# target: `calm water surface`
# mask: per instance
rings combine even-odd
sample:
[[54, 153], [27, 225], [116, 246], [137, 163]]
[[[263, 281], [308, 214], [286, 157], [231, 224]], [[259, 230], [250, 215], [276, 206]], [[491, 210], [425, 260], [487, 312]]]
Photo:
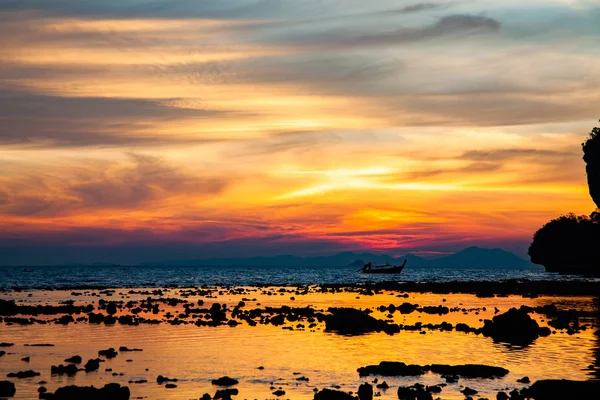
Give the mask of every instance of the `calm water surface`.
[[[126, 384], [131, 388], [133, 398], [189, 400], [217, 390], [209, 381], [225, 374], [239, 379], [240, 399], [273, 398], [271, 384], [286, 391], [285, 399], [313, 399], [313, 389], [339, 385], [346, 391], [355, 391], [361, 382], [374, 379], [359, 378], [356, 368], [385, 360], [419, 364], [446, 363], [450, 364], [477, 363], [501, 366], [510, 370], [510, 374], [498, 380], [462, 380], [445, 388], [440, 396], [444, 399], [465, 399], [459, 391], [466, 385], [480, 391], [481, 396], [493, 398], [499, 389], [523, 387], [515, 381], [526, 375], [533, 380], [547, 378], [590, 379], [589, 365], [597, 364], [598, 340], [590, 329], [574, 335], [560, 333], [536, 340], [534, 344], [522, 349], [513, 348], [480, 336], [458, 332], [429, 331], [425, 334], [404, 331], [393, 336], [379, 333], [351, 337], [323, 332], [321, 325], [316, 331], [291, 331], [269, 325], [253, 327], [244, 324], [234, 328], [223, 326], [214, 328], [189, 325], [175, 326], [170, 325], [110, 326], [79, 323], [67, 325], [0, 326], [0, 341], [16, 343], [0, 363], [0, 375], [19, 370], [32, 369], [42, 373], [41, 377], [17, 380], [17, 399], [37, 398], [37, 382], [45, 379], [50, 390], [69, 384], [98, 386], [111, 382]], [[470, 295], [411, 294], [407, 299], [396, 297], [397, 293], [386, 292], [372, 296], [359, 296], [355, 293], [314, 293], [290, 299], [290, 294], [267, 296], [256, 290], [252, 296], [256, 301], [247, 302], [246, 308], [285, 305], [323, 307], [338, 306], [370, 308], [407, 301], [423, 305], [440, 305], [479, 308], [486, 307], [486, 311], [435, 316], [415, 313], [407, 315], [394, 314], [395, 323], [434, 322], [465, 322], [474, 327], [482, 326], [481, 318], [492, 318], [494, 306], [502, 312], [511, 307], [526, 304], [533, 306], [556, 303], [562, 308], [593, 310], [593, 299], [586, 297], [543, 297], [527, 299], [516, 296], [497, 298], [480, 298]], [[97, 350], [118, 346], [141, 347], [144, 352], [119, 354], [116, 358], [103, 363], [99, 371], [90, 373], [81, 372], [72, 378], [50, 376], [50, 367], [75, 354], [81, 355], [85, 360], [97, 357]], [[35, 291], [18, 293], [4, 292], [0, 297], [38, 304], [53, 303], [70, 298], [70, 291]], [[419, 378], [385, 378], [391, 388], [382, 392], [382, 399], [397, 399], [397, 386], [418, 382], [432, 384], [444, 382], [439, 376], [429, 374]], [[242, 295], [224, 294], [215, 299], [204, 299], [206, 307], [215, 301], [233, 306], [242, 299]], [[167, 389], [155, 383], [158, 374], [179, 378], [177, 389]], [[54, 343], [55, 347], [24, 347], [25, 343]], [[77, 303], [97, 301], [98, 297], [83, 296], [75, 298]], [[129, 380], [148, 379], [147, 384], [127, 384]], [[309, 378], [309, 382], [297, 382], [298, 372]], [[31, 363], [19, 361], [23, 356], [31, 356]], [[105, 368], [125, 375], [113, 377]], [[177, 290], [165, 294], [170, 297], [176, 296]], [[146, 297], [142, 295], [130, 295], [129, 299]], [[376, 311], [374, 315], [380, 319], [385, 315]], [[121, 299], [118, 292], [110, 300]]]
[[567, 276], [544, 272], [542, 268], [518, 269], [497, 269], [431, 268], [412, 268], [408, 265], [399, 276], [380, 275], [364, 275], [352, 267], [165, 267], [131, 266], [114, 267], [106, 266], [76, 266], [28, 267], [33, 272], [24, 272], [24, 268], [16, 267], [0, 267], [0, 289], [9, 288], [68, 288], [76, 286], [136, 287], [198, 286], [203, 285], [250, 285], [273, 284], [277, 285], [298, 284], [356, 283], [392, 280], [428, 282], [492, 280], [520, 279], [539, 280], [553, 280], [582, 279], [575, 276]]

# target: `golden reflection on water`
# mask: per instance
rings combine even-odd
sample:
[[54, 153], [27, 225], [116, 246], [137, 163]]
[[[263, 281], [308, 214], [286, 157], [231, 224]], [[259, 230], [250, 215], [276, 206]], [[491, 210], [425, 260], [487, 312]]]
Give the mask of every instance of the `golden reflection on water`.
[[[480, 336], [458, 332], [427, 331], [423, 334], [405, 331], [392, 336], [381, 333], [350, 337], [324, 332], [322, 325], [315, 331], [286, 330], [275, 326], [199, 327], [192, 325], [173, 326], [168, 324], [131, 326], [116, 325], [110, 326], [80, 323], [67, 325], [0, 326], [0, 341], [14, 342], [15, 346], [4, 349], [9, 353], [0, 360], [0, 374], [29, 369], [41, 372], [41, 377], [17, 380], [17, 399], [37, 398], [37, 381], [45, 380], [50, 391], [68, 384], [101, 386], [112, 381], [129, 385], [133, 398], [142, 397], [149, 399], [198, 399], [205, 391], [213, 395], [216, 389], [209, 380], [225, 375], [240, 379], [238, 399], [273, 398], [271, 386], [285, 390], [283, 398], [312, 399], [313, 389], [340, 385], [342, 390], [355, 391], [360, 383], [374, 378], [359, 378], [356, 369], [367, 364], [376, 364], [383, 360], [420, 364], [443, 363], [452, 364], [475, 363], [501, 366], [511, 370], [505, 378], [494, 380], [462, 380], [445, 388], [440, 396], [444, 399], [463, 399], [460, 389], [466, 385], [479, 391], [481, 396], [493, 398], [498, 390], [523, 387], [515, 380], [528, 375], [532, 381], [550, 378], [589, 379], [587, 367], [595, 362], [594, 353], [598, 347], [592, 328], [570, 336], [560, 332], [539, 340], [524, 349], [515, 349]], [[309, 305], [317, 309], [334, 307], [376, 308], [382, 305], [409, 303], [422, 305], [456, 307], [479, 310], [465, 313], [457, 312], [441, 316], [416, 313], [405, 315], [394, 313], [393, 322], [405, 324], [423, 323], [462, 322], [474, 327], [482, 326], [481, 320], [493, 317], [495, 306], [500, 312], [523, 305], [537, 306], [554, 303], [565, 309], [572, 308], [592, 310], [594, 301], [588, 297], [543, 297], [529, 299], [518, 296], [485, 298], [464, 294], [443, 295], [410, 293], [406, 299], [388, 291], [368, 297], [355, 293], [263, 294], [258, 290], [249, 288], [250, 293], [232, 294], [225, 292], [214, 299], [189, 296], [188, 301], [204, 300], [204, 308], [216, 302], [232, 307], [244, 298], [257, 299], [246, 303], [246, 309], [286, 305], [301, 307]], [[102, 363], [99, 371], [90, 373], [80, 372], [73, 378], [50, 376], [50, 366], [60, 364], [66, 358], [79, 353], [85, 360], [97, 357], [97, 350], [120, 346], [143, 348], [143, 352], [121, 353], [115, 358]], [[53, 304], [70, 298], [70, 291], [3, 293], [0, 297], [38, 304]], [[382, 392], [381, 399], [397, 399], [396, 386], [418, 382], [432, 384], [444, 382], [439, 376], [429, 374], [419, 378], [385, 378], [391, 388]], [[176, 389], [168, 389], [155, 383], [158, 374], [179, 379]], [[136, 300], [149, 296], [134, 294], [122, 299], [118, 292], [128, 293], [128, 289], [119, 291], [105, 300]], [[73, 297], [78, 305], [99, 299], [94, 296]], [[53, 343], [56, 347], [23, 347], [27, 343]], [[129, 380], [148, 379], [146, 384], [128, 384]], [[387, 313], [376, 311], [372, 314], [378, 318], [386, 318]], [[176, 297], [179, 291], [171, 290], [164, 297]], [[300, 382], [295, 379], [303, 375], [309, 378], [309, 382]], [[23, 356], [31, 356], [31, 363], [20, 361]], [[535, 316], [543, 324], [544, 317]], [[125, 375], [112, 376], [112, 372]]]

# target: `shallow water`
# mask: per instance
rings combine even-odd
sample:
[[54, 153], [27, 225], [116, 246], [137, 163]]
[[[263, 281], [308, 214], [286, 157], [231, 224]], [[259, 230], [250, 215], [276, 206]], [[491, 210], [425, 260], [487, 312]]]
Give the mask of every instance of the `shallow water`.
[[583, 279], [576, 276], [568, 276], [544, 272], [543, 268], [510, 269], [422, 268], [412, 268], [408, 265], [400, 275], [378, 275], [357, 273], [355, 267], [210, 267], [203, 266], [195, 267], [105, 266], [63, 266], [29, 267], [34, 272], [26, 272], [21, 267], [0, 267], [0, 289], [13, 288], [67, 288], [79, 286], [124, 287], [161, 287], [174, 286], [183, 287], [207, 285], [255, 285], [270, 284], [281, 285], [296, 284], [300, 285], [342, 283], [347, 284], [395, 280], [413, 282], [481, 281], [485, 280], [496, 281], [510, 279], [545, 280], [554, 280]]
[[[225, 375], [239, 379], [240, 399], [273, 398], [270, 382], [286, 391], [285, 399], [313, 399], [313, 389], [340, 385], [342, 390], [355, 391], [360, 383], [374, 378], [359, 378], [356, 368], [385, 360], [419, 364], [445, 363], [450, 364], [477, 363], [506, 367], [511, 372], [503, 379], [461, 379], [458, 384], [449, 384], [439, 396], [444, 399], [464, 399], [460, 391], [465, 385], [480, 391], [480, 396], [494, 398], [499, 389], [524, 387], [515, 380], [528, 375], [532, 380], [552, 378], [590, 379], [589, 365], [599, 363], [594, 357], [599, 345], [592, 328], [573, 335], [562, 332], [538, 339], [530, 346], [521, 349], [494, 342], [490, 338], [453, 331], [449, 332], [429, 331], [425, 334], [405, 331], [392, 336], [380, 333], [349, 337], [324, 332], [321, 325], [313, 332], [306, 330], [291, 331], [269, 325], [226, 327], [197, 327], [193, 325], [168, 325], [110, 326], [79, 323], [66, 326], [52, 324], [24, 326], [0, 324], [0, 341], [14, 342], [15, 346], [3, 350], [16, 354], [7, 354], [0, 360], [0, 375], [20, 370], [32, 369], [42, 373], [41, 377], [17, 380], [17, 399], [37, 398], [38, 381], [45, 380], [49, 390], [69, 384], [101, 386], [112, 381], [129, 385], [133, 398], [142, 397], [149, 399], [196, 399], [206, 392], [213, 394], [217, 388], [209, 380]], [[386, 292], [372, 296], [361, 296], [354, 293], [311, 293], [290, 299], [290, 293], [267, 296], [262, 289], [247, 288], [251, 294], [237, 295], [225, 293], [214, 299], [203, 298], [207, 307], [213, 302], [235, 305], [244, 297], [257, 298], [247, 302], [246, 308], [286, 305], [299, 306], [310, 305], [321, 310], [333, 306], [346, 306], [358, 308], [376, 308], [381, 305], [400, 304], [406, 301], [424, 306], [441, 304], [476, 309], [466, 314], [459, 312], [442, 316], [417, 313], [406, 315], [394, 314], [395, 323], [434, 322], [465, 322], [474, 327], [482, 326], [481, 318], [492, 318], [496, 306], [500, 312], [523, 304], [538, 306], [553, 303], [565, 309], [593, 310], [593, 299], [586, 297], [543, 297], [528, 299], [517, 296], [494, 298], [478, 298], [472, 295], [409, 294], [409, 298], [397, 298], [398, 293]], [[50, 367], [75, 354], [81, 355], [85, 360], [97, 357], [97, 350], [121, 346], [144, 348], [143, 352], [121, 353], [115, 358], [102, 364], [99, 371], [90, 373], [80, 372], [73, 378], [50, 377]], [[36, 304], [52, 304], [70, 298], [70, 291], [4, 293], [0, 297]], [[381, 399], [397, 399], [397, 386], [416, 383], [433, 384], [445, 381], [437, 375], [428, 374], [420, 378], [385, 378], [391, 388], [382, 392]], [[179, 379], [176, 389], [168, 389], [155, 383], [158, 374]], [[99, 300], [94, 296], [74, 298], [78, 304]], [[56, 347], [24, 347], [28, 343], [53, 343]], [[139, 294], [128, 295], [125, 289], [122, 293], [126, 300], [145, 297]], [[309, 378], [310, 382], [297, 382], [295, 371]], [[128, 380], [147, 379], [149, 384], [128, 384]], [[109, 300], [121, 300], [118, 290], [113, 296], [103, 297]], [[31, 363], [19, 361], [23, 356], [31, 356]], [[113, 377], [105, 368], [125, 375]], [[165, 296], [175, 297], [179, 291], [171, 290]], [[374, 316], [384, 319], [384, 314], [375, 310]], [[544, 318], [536, 315], [541, 324]], [[597, 325], [595, 319], [587, 322]]]

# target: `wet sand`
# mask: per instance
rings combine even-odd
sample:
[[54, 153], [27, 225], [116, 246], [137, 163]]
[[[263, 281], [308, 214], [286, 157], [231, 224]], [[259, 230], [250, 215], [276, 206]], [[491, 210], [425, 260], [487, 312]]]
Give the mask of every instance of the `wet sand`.
[[[314, 390], [335, 386], [344, 391], [356, 391], [362, 382], [387, 381], [389, 389], [375, 389], [383, 399], [397, 399], [397, 387], [419, 382], [428, 385], [447, 383], [443, 377], [430, 372], [418, 377], [360, 377], [357, 368], [385, 361], [400, 361], [410, 364], [482, 364], [506, 368], [511, 372], [499, 379], [459, 379], [458, 383], [449, 383], [438, 396], [443, 399], [465, 399], [461, 391], [466, 386], [476, 389], [481, 397], [495, 398], [497, 391], [529, 386], [516, 380], [528, 375], [531, 381], [554, 378], [586, 380], [598, 375], [598, 306], [592, 295], [510, 295], [479, 297], [475, 294], [421, 293], [382, 289], [373, 291], [355, 287], [328, 288], [325, 294], [322, 287], [259, 287], [184, 289], [137, 289], [45, 291], [7, 291], [0, 294], [1, 299], [14, 301], [17, 306], [58, 305], [72, 299], [74, 307], [93, 305], [93, 313], [107, 315], [107, 304], [115, 303], [115, 324], [90, 323], [87, 311], [73, 314], [74, 323], [59, 319], [65, 315], [51, 313], [34, 315], [36, 308], [27, 308], [29, 315], [4, 316], [0, 328], [0, 341], [15, 344], [1, 349], [7, 353], [0, 358], [0, 379], [16, 383], [16, 399], [38, 398], [39, 381], [50, 391], [70, 384], [102, 386], [113, 381], [128, 386], [133, 398], [162, 399], [198, 399], [205, 393], [213, 395], [218, 388], [210, 381], [226, 375], [238, 380], [239, 399], [272, 399], [276, 390], [286, 391], [280, 398], [313, 399]], [[525, 346], [503, 343], [479, 333], [456, 331], [456, 325], [461, 322], [476, 330], [484, 325], [483, 321], [522, 305], [537, 308], [553, 305], [559, 310], [576, 310], [579, 325], [568, 330], [551, 327], [552, 335], [537, 338]], [[329, 307], [347, 307], [372, 310], [371, 317], [402, 327], [398, 333], [375, 332], [352, 336], [326, 331], [326, 323], [317, 317], [311, 319], [291, 313], [266, 312], [268, 307], [279, 308], [283, 306], [306, 308], [320, 315], [327, 315]], [[79, 371], [73, 377], [52, 375], [49, 370], [75, 354], [83, 358], [80, 368], [90, 359], [101, 358], [100, 369], [92, 372]], [[215, 304], [226, 305], [225, 319], [216, 327], [205, 311]], [[42, 375], [31, 378], [4, 378], [8, 373], [32, 370]], [[178, 379], [176, 388], [169, 389], [155, 381], [159, 375]], [[533, 310], [529, 315], [545, 328], [552, 317]], [[387, 309], [390, 304], [398, 306], [408, 303], [418, 308], [409, 314]], [[98, 355], [98, 351], [114, 347], [119, 354], [110, 359]], [[13, 318], [34, 318], [37, 322], [26, 325], [11, 322]], [[143, 349], [138, 352], [119, 352], [119, 346]], [[145, 308], [149, 296], [159, 309]], [[127, 324], [139, 318], [156, 323]], [[248, 316], [251, 310], [262, 310], [251, 320]], [[25, 346], [32, 344], [54, 344], [50, 347]], [[440, 307], [441, 315], [436, 313], [427, 306]], [[451, 329], [439, 328], [442, 323], [451, 324]], [[132, 316], [119, 323], [118, 316]]]

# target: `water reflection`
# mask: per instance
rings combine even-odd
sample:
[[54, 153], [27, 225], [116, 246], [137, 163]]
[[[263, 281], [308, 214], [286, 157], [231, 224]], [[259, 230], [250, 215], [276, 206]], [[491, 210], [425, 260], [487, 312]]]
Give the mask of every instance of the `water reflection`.
[[[313, 332], [306, 330], [287, 330], [272, 325], [201, 327], [190, 325], [173, 326], [168, 324], [131, 326], [78, 323], [65, 326], [51, 324], [26, 326], [0, 324], [0, 341], [14, 342], [13, 355], [6, 355], [0, 364], [0, 376], [23, 369], [32, 369], [43, 373], [41, 379], [18, 381], [17, 399], [36, 398], [39, 380], [46, 380], [50, 391], [68, 384], [101, 386], [112, 381], [131, 386], [133, 397], [141, 396], [150, 399], [182, 399], [198, 398], [204, 393], [215, 393], [209, 380], [225, 375], [239, 379], [240, 398], [273, 398], [271, 386], [285, 389], [287, 398], [312, 399], [313, 389], [338, 385], [345, 391], [356, 391], [360, 383], [369, 380], [358, 376], [356, 368], [385, 361], [400, 361], [412, 364], [458, 364], [479, 363], [505, 367], [511, 371], [506, 377], [498, 380], [465, 380], [445, 388], [441, 397], [445, 399], [464, 399], [459, 385], [466, 385], [480, 391], [483, 397], [493, 398], [499, 389], [524, 387], [515, 380], [528, 375], [532, 380], [554, 378], [585, 380], [590, 372], [588, 366], [593, 364], [597, 377], [600, 361], [600, 340], [591, 329], [572, 335], [562, 332], [538, 339], [527, 348], [517, 349], [475, 334], [452, 331], [404, 331], [392, 336], [380, 333], [349, 337], [323, 332], [322, 327]], [[359, 296], [355, 293], [312, 293], [290, 299], [289, 295], [266, 295], [258, 290], [250, 295], [225, 293], [214, 298], [204, 298], [206, 308], [215, 302], [236, 305], [245, 295], [257, 300], [246, 302], [248, 308], [288, 305], [325, 309], [329, 306], [371, 308], [375, 317], [385, 319], [388, 313], [377, 310], [381, 305], [400, 304], [405, 301], [424, 306], [460, 307], [468, 311], [443, 315], [416, 313], [406, 314], [394, 313], [392, 321], [399, 324], [462, 322], [474, 327], [481, 327], [484, 319], [492, 318], [497, 307], [499, 313], [524, 304], [534, 307], [558, 303], [562, 309], [576, 308], [595, 315], [595, 324], [600, 316], [600, 302], [589, 297], [541, 297], [529, 300], [518, 296], [483, 298], [465, 294], [409, 294], [408, 298], [398, 297], [398, 293], [384, 292], [371, 296]], [[85, 360], [97, 357], [97, 350], [121, 346], [144, 348], [143, 352], [118, 356], [104, 363], [98, 372], [79, 373], [74, 377], [49, 377], [50, 367], [75, 354], [81, 355]], [[19, 301], [35, 303], [57, 303], [70, 297], [70, 291], [1, 294], [0, 297], [13, 296]], [[397, 386], [415, 384], [416, 378], [391, 377], [385, 379], [391, 388], [382, 394], [381, 399], [395, 399]], [[158, 374], [179, 378], [178, 388], [170, 391], [155, 383]], [[439, 376], [427, 374], [417, 379], [422, 383], [431, 385], [444, 382]], [[53, 348], [24, 347], [25, 343], [55, 343]], [[98, 297], [77, 296], [78, 302], [98, 302]], [[547, 326], [544, 315], [532, 314], [541, 325]], [[130, 294], [125, 290], [126, 301], [148, 296]], [[296, 381], [298, 371], [309, 378], [309, 382]], [[148, 379], [148, 384], [129, 384], [130, 380]], [[179, 291], [165, 291], [167, 297], [176, 297]], [[26, 365], [19, 359], [31, 355], [31, 362]], [[118, 291], [111, 299], [121, 299]], [[112, 376], [113, 371], [124, 376]], [[199, 298], [193, 297], [189, 301], [196, 302]]]

